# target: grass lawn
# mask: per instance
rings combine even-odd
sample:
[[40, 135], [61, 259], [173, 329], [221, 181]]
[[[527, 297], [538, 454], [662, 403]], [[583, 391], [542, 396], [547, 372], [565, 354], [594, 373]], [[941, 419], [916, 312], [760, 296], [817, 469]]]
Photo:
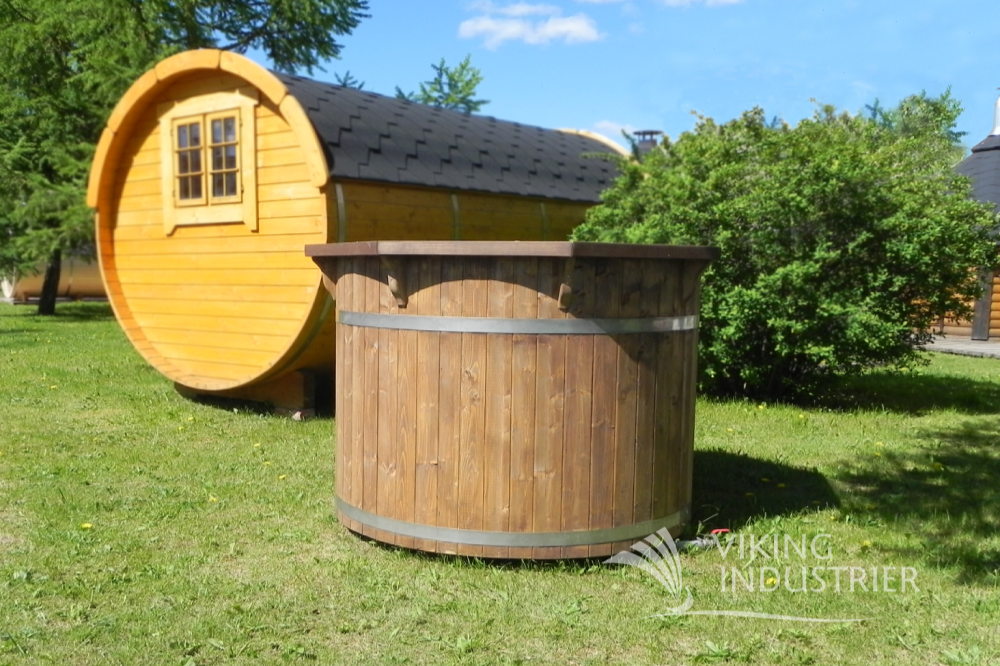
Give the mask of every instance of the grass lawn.
[[[724, 559], [717, 549], [682, 553], [683, 574], [697, 610], [727, 610], [822, 618], [870, 618], [860, 623], [810, 623], [721, 616], [652, 617], [678, 602], [646, 572], [595, 563], [501, 564], [428, 556], [380, 546], [351, 535], [332, 517], [333, 423], [327, 419], [298, 422], [240, 407], [200, 404], [181, 397], [131, 349], [105, 304], [66, 304], [54, 319], [35, 318], [33, 308], [0, 306], [0, 664], [403, 664], [996, 664], [1000, 655], [1000, 361], [932, 354], [930, 366], [910, 375], [874, 375], [855, 382], [833, 404], [815, 408], [701, 400], [698, 404], [694, 531], [726, 526], [745, 538], [789, 534], [799, 542], [823, 533], [818, 554], [740, 557], [736, 541]], [[722, 570], [758, 574], [765, 565], [777, 569], [779, 590], [721, 589]], [[790, 592], [784, 585], [784, 567], [828, 567], [823, 592]], [[898, 591], [901, 566], [915, 570], [915, 586], [895, 592], [871, 591], [873, 567], [894, 567]], [[848, 588], [848, 572], [835, 592], [832, 567], [866, 567], [866, 590]]]

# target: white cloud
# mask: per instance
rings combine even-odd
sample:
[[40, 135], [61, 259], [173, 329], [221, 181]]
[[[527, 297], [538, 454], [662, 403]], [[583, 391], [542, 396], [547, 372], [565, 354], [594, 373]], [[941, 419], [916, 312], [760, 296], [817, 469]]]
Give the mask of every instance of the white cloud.
[[512, 17], [519, 17], [537, 15], [557, 15], [561, 13], [561, 9], [555, 5], [537, 4], [532, 4], [524, 2], [519, 2], [505, 6], [499, 6], [488, 0], [481, 0], [470, 5], [471, 10], [478, 11], [488, 14], [499, 14]]
[[662, 0], [662, 2], [668, 6], [675, 7], [684, 7], [703, 2], [706, 5], [710, 7], [715, 6], [720, 6], [736, 4], [743, 2], [743, 0]]
[[536, 27], [536, 38], [540, 39], [540, 43], [561, 38], [570, 43], [588, 42], [601, 39], [595, 22], [584, 14], [578, 14], [570, 17], [553, 17]]
[[598, 133], [626, 147], [627, 143], [622, 135], [623, 131], [631, 135], [638, 129], [630, 124], [623, 124], [609, 120], [601, 120], [593, 124], [593, 130]]
[[[482, 37], [487, 48], [494, 49], [507, 41], [520, 41], [534, 45], [560, 41], [570, 44], [595, 41], [601, 38], [595, 22], [584, 14], [562, 17], [559, 8], [549, 5], [533, 5], [521, 2], [515, 4], [499, 7], [490, 2], [477, 2], [471, 7], [485, 14], [462, 22], [459, 27], [459, 37], [469, 39]], [[532, 20], [524, 18], [528, 16], [549, 16], [542, 20]]]
[[[658, 0], [663, 4], [675, 7], [703, 3], [709, 6], [718, 6], [736, 4], [743, 2], [745, 0]], [[591, 4], [606, 4], [627, 2], [629, 0], [577, 0], [575, 2]]]

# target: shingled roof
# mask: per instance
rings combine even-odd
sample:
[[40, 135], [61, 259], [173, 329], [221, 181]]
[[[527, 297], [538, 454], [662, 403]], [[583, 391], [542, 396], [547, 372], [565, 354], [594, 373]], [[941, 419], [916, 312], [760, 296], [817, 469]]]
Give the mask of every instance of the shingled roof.
[[442, 109], [295, 76], [276, 74], [306, 111], [325, 150], [332, 179], [351, 179], [591, 202], [598, 202], [600, 193], [610, 185], [618, 173], [613, 163], [603, 159], [583, 158], [583, 154], [614, 153], [608, 145], [591, 137]]
[[1000, 212], [1000, 135], [991, 135], [972, 148], [972, 153], [955, 167], [957, 172], [968, 177], [972, 180], [972, 195], [976, 200], [987, 203], [993, 203], [995, 211]]

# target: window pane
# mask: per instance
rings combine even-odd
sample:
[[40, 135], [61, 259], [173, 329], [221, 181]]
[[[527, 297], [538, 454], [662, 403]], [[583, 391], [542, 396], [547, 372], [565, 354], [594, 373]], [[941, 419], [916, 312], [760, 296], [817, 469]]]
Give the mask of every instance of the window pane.
[[202, 181], [200, 175], [195, 177], [191, 177], [191, 188], [192, 198], [197, 199], [201, 199], [203, 195], [202, 192]]
[[178, 152], [178, 174], [186, 174], [190, 172], [189, 152], [185, 151]]
[[214, 171], [223, 170], [223, 147], [212, 147], [212, 170]]
[[179, 179], [179, 198], [182, 200], [190, 199], [191, 195], [189, 182], [190, 178], [188, 177], [183, 177]]
[[219, 173], [212, 175], [213, 189], [213, 196], [218, 197], [225, 196], [224, 185], [224, 181], [223, 174]]
[[190, 125], [189, 124], [190, 140], [190, 145], [193, 147], [197, 147], [201, 145], [200, 130], [200, 124], [195, 123]]
[[178, 128], [178, 148], [184, 148], [188, 147], [188, 135], [187, 126], [181, 124]]
[[235, 118], [230, 117], [224, 119], [225, 135], [225, 142], [236, 142], [235, 133]]
[[225, 187], [227, 196], [233, 196], [237, 194], [236, 187], [236, 172], [229, 172], [225, 174]]
[[201, 158], [201, 151], [189, 151], [190, 157], [190, 169], [192, 173], [199, 173], [202, 171]]
[[222, 121], [217, 119], [211, 121], [211, 140], [212, 144], [217, 144], [222, 142]]
[[236, 145], [226, 145], [225, 148], [225, 169], [236, 169]]

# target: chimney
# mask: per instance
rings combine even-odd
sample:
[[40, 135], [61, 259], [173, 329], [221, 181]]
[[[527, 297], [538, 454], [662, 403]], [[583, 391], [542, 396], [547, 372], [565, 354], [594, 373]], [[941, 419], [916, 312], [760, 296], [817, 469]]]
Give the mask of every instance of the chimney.
[[990, 136], [1000, 135], [1000, 98], [999, 96], [995, 104], [994, 121], [994, 129], [990, 132]]
[[[664, 134], [661, 130], [638, 130], [632, 133], [636, 139], [640, 155], [645, 155], [655, 148], [659, 144], [658, 137]], [[1000, 104], [1000, 99], [997, 103]]]

